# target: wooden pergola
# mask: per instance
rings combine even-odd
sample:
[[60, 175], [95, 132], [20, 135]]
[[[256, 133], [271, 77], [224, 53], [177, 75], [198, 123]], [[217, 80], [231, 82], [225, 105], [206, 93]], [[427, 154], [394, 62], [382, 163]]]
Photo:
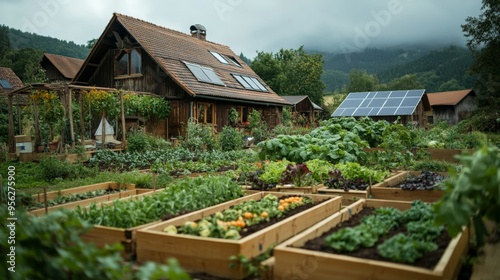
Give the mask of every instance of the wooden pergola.
[[[122, 141], [125, 146], [126, 144], [125, 118], [123, 98], [124, 91], [111, 88], [84, 86], [69, 84], [53, 84], [40, 83], [29, 85], [8, 93], [7, 92], [8, 104], [9, 123], [8, 136], [8, 145], [9, 153], [15, 153], [15, 136], [13, 106], [14, 108], [14, 97], [21, 95], [29, 95], [34, 90], [44, 90], [56, 92], [60, 98], [64, 112], [63, 118], [68, 118], [69, 122], [70, 138], [71, 147], [75, 148], [76, 145], [73, 118], [72, 101], [75, 95], [78, 96], [80, 116], [80, 133], [81, 145], [85, 146], [85, 129], [83, 105], [83, 92], [90, 90], [101, 90], [111, 92], [119, 92], [121, 116], [122, 134]], [[41, 135], [37, 105], [35, 102], [33, 105], [35, 141], [38, 145], [41, 141]], [[104, 122], [102, 127], [103, 143], [106, 128]], [[64, 138], [64, 134], [61, 134], [61, 142], [68, 142]], [[137, 94], [155, 95], [148, 93], [134, 93]], [[18, 104], [18, 108], [21, 106], [25, 106], [28, 104]], [[105, 117], [105, 112], [103, 112], [103, 117]], [[104, 143], [100, 146], [104, 148]]]

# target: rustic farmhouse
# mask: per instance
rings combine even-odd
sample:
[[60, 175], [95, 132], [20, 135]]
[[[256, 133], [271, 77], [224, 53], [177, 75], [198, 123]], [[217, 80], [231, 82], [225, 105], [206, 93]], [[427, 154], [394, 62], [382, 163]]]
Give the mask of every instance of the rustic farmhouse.
[[317, 118], [317, 114], [324, 110], [320, 106], [311, 101], [307, 95], [299, 95], [295, 96], [280, 96], [292, 105], [292, 112], [295, 112], [305, 117], [310, 124], [315, 123]]
[[73, 80], [74, 85], [106, 87], [156, 95], [168, 100], [171, 110], [168, 120], [156, 122], [154, 132], [160, 137], [175, 137], [182, 134], [190, 119], [212, 126], [215, 131], [220, 131], [227, 123], [229, 111], [233, 107], [240, 113], [241, 121], [245, 122], [251, 110], [258, 110], [271, 128], [281, 122], [283, 106], [289, 104], [270, 88], [227, 46], [207, 41], [207, 30], [200, 24], [190, 26], [188, 34], [169, 29], [131, 17], [115, 13]]
[[42, 67], [45, 71], [47, 80], [49, 82], [70, 82], [75, 76], [83, 64], [84, 60], [65, 56], [57, 55], [53, 54], [45, 53], [40, 63]]
[[22, 87], [23, 87], [23, 84], [21, 80], [14, 72], [11, 68], [1, 67], [0, 68], [0, 93], [9, 93], [13, 91]]
[[21, 106], [24, 106], [27, 102], [27, 97], [16, 94], [11, 94], [15, 91], [23, 87], [23, 84], [21, 80], [14, 72], [11, 68], [0, 67], [0, 101], [2, 104], [1, 106], [5, 106], [4, 104], [6, 104], [9, 111], [9, 115], [12, 116], [14, 112], [13, 110], [17, 108], [17, 117], [18, 115], [17, 123], [18, 125], [16, 129], [13, 117], [9, 117], [8, 124], [9, 149], [13, 153], [15, 148], [14, 143], [14, 137], [15, 133], [21, 134], [22, 127], [21, 124], [20, 114]]
[[344, 116], [355, 117], [360, 117], [367, 116], [375, 120], [385, 120], [393, 122], [399, 118], [400, 122], [404, 124], [414, 124], [420, 127], [427, 127], [427, 114], [431, 109], [427, 95], [424, 89], [419, 90], [405, 90], [391, 91], [369, 92], [356, 92], [350, 93], [346, 98], [334, 112], [331, 117], [340, 117]]
[[437, 123], [442, 121], [446, 121], [450, 124], [456, 124], [465, 118], [472, 111], [477, 107], [475, 100], [476, 96], [475, 92], [471, 88], [466, 90], [432, 93], [428, 94], [429, 101], [432, 108], [432, 122]]

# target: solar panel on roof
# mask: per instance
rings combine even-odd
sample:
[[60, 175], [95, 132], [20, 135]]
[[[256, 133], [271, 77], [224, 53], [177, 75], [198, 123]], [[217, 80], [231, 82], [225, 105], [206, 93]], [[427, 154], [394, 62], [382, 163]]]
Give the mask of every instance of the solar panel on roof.
[[356, 109], [350, 108], [346, 109], [345, 108], [343, 115], [344, 116], [352, 116], [354, 112]]
[[394, 115], [397, 109], [398, 108], [390, 107], [384, 107], [386, 108], [381, 108], [381, 109], [378, 113], [377, 115], [380, 116], [387, 116]]
[[343, 116], [343, 114], [345, 110], [345, 109], [340, 108], [340, 109], [335, 110], [335, 113], [334, 111], [333, 116]]
[[400, 97], [400, 98], [405, 97], [406, 93], [406, 91], [395, 91], [391, 92], [389, 97], [391, 98], [395, 98]]
[[379, 99], [375, 98], [377, 99], [372, 99], [372, 100], [369, 105], [369, 107], [383, 107], [383, 106], [386, 101], [386, 99], [382, 99], [378, 98]]
[[362, 99], [366, 98], [369, 93], [367, 92], [357, 92], [355, 93], [349, 94], [353, 96], [350, 96], [350, 99], [354, 99], [358, 98]]
[[420, 102], [421, 98], [416, 98], [412, 97], [410, 98], [405, 98], [401, 104], [401, 106], [411, 106], [415, 107]]
[[11, 89], [13, 88], [11, 84], [9, 83], [10, 82], [4, 79], [0, 79], [0, 86], [5, 89]]
[[356, 108], [360, 106], [363, 101], [362, 99], [355, 99], [351, 100], [344, 100], [344, 101], [341, 105], [342, 107], [347, 108]]
[[396, 115], [409, 115], [413, 114], [415, 107], [401, 107], [396, 111]]
[[389, 97], [390, 92], [377, 92], [375, 96], [375, 98], [385, 98]]
[[404, 115], [412, 115], [426, 90], [411, 90], [409, 91], [395, 91], [373, 92], [368, 92], [350, 93], [347, 97], [332, 115], [333, 116], [381, 116]]
[[386, 107], [399, 107], [401, 103], [403, 100], [403, 98], [389, 98], [384, 105]]
[[353, 116], [365, 116], [370, 115], [370, 112], [375, 108], [359, 108], [354, 112]]
[[406, 97], [419, 97], [419, 98], [423, 95], [424, 91], [422, 90], [411, 90], [407, 93]]
[[225, 85], [222, 81], [213, 70], [213, 69], [195, 64], [186, 62], [184, 62], [185, 64], [192, 73], [197, 79], [199, 81], [204, 82], [221, 85]]

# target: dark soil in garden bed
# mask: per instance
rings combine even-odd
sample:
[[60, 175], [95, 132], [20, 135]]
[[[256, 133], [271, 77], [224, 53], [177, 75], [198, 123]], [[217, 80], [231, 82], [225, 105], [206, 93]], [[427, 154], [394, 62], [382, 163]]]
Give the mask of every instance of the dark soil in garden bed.
[[430, 190], [439, 189], [439, 184], [449, 176], [444, 176], [434, 172], [427, 171], [423, 171], [418, 175], [411, 175], [403, 182], [399, 184], [394, 186], [394, 188], [400, 188], [403, 190]]
[[[336, 227], [331, 229], [319, 237], [309, 241], [302, 247], [304, 249], [351, 256], [360, 258], [384, 261], [393, 262], [379, 255], [377, 250], [377, 246], [396, 234], [406, 232], [406, 228], [402, 225], [396, 229], [391, 231], [385, 236], [380, 238], [374, 246], [370, 248], [361, 248], [353, 252], [340, 253], [325, 244], [324, 239], [330, 235], [344, 227], [353, 227], [358, 225], [364, 216], [370, 215], [374, 212], [374, 208], [364, 208], [363, 210], [346, 221]], [[443, 230], [442, 234], [435, 241], [439, 248], [435, 251], [424, 254], [423, 257], [418, 260], [414, 263], [409, 265], [431, 269], [433, 269], [440, 259], [451, 240], [446, 230]]]

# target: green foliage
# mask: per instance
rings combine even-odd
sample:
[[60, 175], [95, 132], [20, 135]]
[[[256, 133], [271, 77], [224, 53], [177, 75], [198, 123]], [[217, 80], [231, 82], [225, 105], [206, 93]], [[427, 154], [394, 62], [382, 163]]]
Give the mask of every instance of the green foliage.
[[500, 3], [495, 0], [482, 0], [482, 14], [476, 17], [468, 17], [465, 24], [461, 26], [467, 40], [467, 44], [469, 48], [475, 55], [473, 64], [470, 69], [473, 74], [479, 74], [480, 78], [476, 84], [478, 90], [478, 105], [498, 111], [498, 107], [500, 104], [500, 71], [498, 66], [500, 62], [500, 57], [498, 54], [500, 50], [500, 33], [498, 23], [500, 20]]
[[500, 217], [498, 213], [500, 209], [500, 148], [491, 146], [487, 147], [486, 146], [476, 151], [473, 155], [461, 155], [459, 158], [463, 167], [460, 173], [451, 172], [451, 178], [445, 182], [447, 186], [447, 190], [444, 196], [436, 203], [435, 208], [437, 215], [436, 221], [440, 224], [446, 224], [449, 232], [451, 236], [456, 236], [461, 230], [463, 226], [469, 225], [472, 219], [476, 240], [478, 245], [483, 245], [485, 237], [488, 235], [482, 218], [492, 221], [496, 223], [500, 222]]
[[233, 126], [239, 122], [240, 121], [240, 117], [238, 112], [235, 108], [231, 107], [231, 108], [228, 115], [228, 123]]
[[323, 59], [321, 55], [317, 54], [307, 54], [302, 45], [298, 50], [288, 49], [289, 50], [282, 49], [277, 53], [272, 53], [258, 52], [256, 57], [252, 63], [251, 67], [274, 91], [280, 95], [302, 95], [307, 94], [314, 103], [321, 105], [323, 98], [322, 93], [325, 87], [324, 83], [320, 80], [323, 70]]
[[331, 163], [327, 161], [318, 159], [315, 159], [304, 162], [312, 173], [312, 178], [313, 176], [314, 180], [320, 183], [323, 183], [328, 179], [328, 175], [330, 171], [334, 169], [334, 165]]
[[288, 165], [288, 164], [292, 164], [294, 163], [289, 161], [285, 159], [283, 160], [268, 162], [263, 166], [263, 172], [259, 177], [261, 180], [269, 184], [277, 184], [280, 182], [282, 174], [286, 169]]
[[252, 110], [249, 116], [249, 123], [247, 127], [250, 131], [252, 135], [255, 139], [255, 143], [257, 143], [261, 141], [266, 138], [267, 134], [266, 136], [268, 130], [267, 123], [263, 120], [260, 112], [256, 110]]
[[361, 179], [366, 182], [370, 182], [373, 184], [384, 181], [388, 176], [389, 178], [390, 173], [386, 171], [379, 171], [363, 166], [358, 163], [354, 162], [347, 162], [345, 163], [337, 163], [334, 167], [339, 170], [346, 179], [352, 180]]
[[224, 126], [220, 134], [220, 146], [222, 150], [222, 151], [239, 150], [243, 148], [244, 144], [243, 139], [243, 135], [240, 131], [235, 128], [228, 126]]
[[380, 254], [384, 257], [396, 262], [405, 263], [413, 263], [420, 258], [426, 253], [431, 251], [435, 251], [438, 247], [435, 243], [412, 238], [412, 237], [400, 233], [390, 238], [383, 243], [377, 247]]
[[139, 132], [132, 132], [127, 135], [127, 151], [132, 152], [139, 152], [152, 151], [150, 150], [156, 151], [156, 150], [160, 151], [170, 149], [172, 146], [172, 144], [164, 139], [159, 137], [156, 137], [150, 134]]
[[[17, 210], [15, 225], [15, 243], [8, 244], [9, 228], [4, 226], [0, 231], [0, 250], [7, 253], [2, 254], [0, 267], [3, 272], [3, 279], [111, 279], [160, 279], [159, 272], [168, 272], [169, 279], [190, 279], [187, 275], [178, 265], [175, 261], [170, 260], [167, 265], [149, 263], [133, 271], [131, 263], [124, 263], [120, 253], [124, 248], [119, 244], [105, 247], [101, 249], [94, 245], [81, 240], [80, 235], [89, 229], [90, 225], [80, 220], [74, 213], [67, 211], [59, 211], [51, 213], [44, 217], [36, 217], [29, 215], [25, 212]], [[15, 272], [10, 272], [7, 254], [10, 250], [11, 246], [15, 246]], [[1, 207], [0, 216], [5, 221], [8, 217], [7, 207]], [[150, 277], [141, 278], [146, 275]]]
[[94, 204], [88, 209], [78, 208], [76, 211], [81, 218], [94, 225], [100, 225], [124, 228], [128, 228], [155, 221], [160, 219], [168, 214], [172, 215], [184, 212], [197, 210], [218, 204], [223, 202], [241, 197], [242, 193], [241, 187], [229, 177], [219, 176], [205, 176], [207, 177], [189, 178], [176, 181], [169, 185], [169, 187], [159, 192], [152, 196], [148, 196], [137, 200], [122, 201], [118, 200], [114, 202], [112, 206], [104, 208], [98, 207]]
[[378, 80], [376, 76], [368, 74], [365, 70], [360, 70], [352, 69], [349, 74], [349, 80], [348, 91], [351, 92], [366, 92], [375, 90], [375, 89], [378, 84]]
[[282, 124], [285, 126], [289, 126], [291, 124], [292, 118], [292, 113], [289, 109], [285, 108], [283, 108], [282, 117]]
[[261, 149], [259, 156], [262, 159], [278, 160], [284, 158], [294, 162], [301, 163], [313, 159], [319, 159], [328, 161], [332, 163], [345, 162], [351, 161], [354, 162], [365, 157], [362, 148], [367, 146], [366, 142], [362, 141], [359, 136], [352, 132], [342, 128], [339, 124], [331, 124], [327, 123], [315, 129], [308, 134], [304, 135], [278, 135], [276, 138], [267, 140], [258, 144], [257, 147]]
[[57, 179], [67, 180], [71, 180], [88, 176], [94, 174], [94, 171], [84, 166], [80, 163], [74, 164], [64, 161], [59, 160], [55, 157], [46, 157], [40, 161], [41, 177], [48, 182], [52, 182]]
[[211, 136], [211, 128], [202, 124], [189, 120], [187, 127], [187, 136], [182, 143], [182, 147], [194, 152], [199, 152], [205, 150], [214, 150], [216, 143], [215, 139]]
[[157, 120], [167, 119], [170, 112], [170, 108], [167, 101], [165, 99], [161, 98], [144, 95], [125, 94], [123, 98], [125, 114], [128, 116], [141, 116], [149, 120], [153, 118]]

